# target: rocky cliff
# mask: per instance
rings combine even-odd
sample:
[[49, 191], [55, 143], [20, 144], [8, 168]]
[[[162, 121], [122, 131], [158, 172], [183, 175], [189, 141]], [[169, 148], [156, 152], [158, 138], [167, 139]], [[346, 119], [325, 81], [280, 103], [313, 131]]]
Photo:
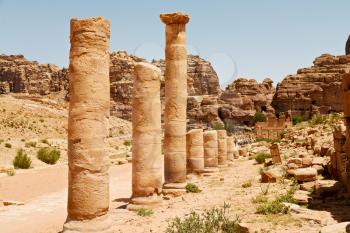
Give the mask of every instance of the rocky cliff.
[[38, 62], [25, 59], [23, 55], [0, 55], [0, 93], [3, 94], [11, 92], [20, 93], [24, 93], [45, 95], [51, 92], [56, 92], [67, 89], [68, 83], [67, 69], [60, 69], [58, 66], [50, 64], [39, 64]]
[[326, 114], [332, 112], [338, 112], [342, 111], [342, 92], [341, 88], [342, 76], [347, 70], [350, 70], [350, 56], [343, 55], [341, 56], [333, 56], [329, 54], [324, 54], [315, 59], [312, 67], [299, 69], [295, 75], [289, 75], [278, 84], [276, 88], [276, 93], [273, 99], [272, 104], [276, 111], [276, 113], [288, 111], [290, 108], [293, 115], [301, 115], [309, 117], [316, 113]]

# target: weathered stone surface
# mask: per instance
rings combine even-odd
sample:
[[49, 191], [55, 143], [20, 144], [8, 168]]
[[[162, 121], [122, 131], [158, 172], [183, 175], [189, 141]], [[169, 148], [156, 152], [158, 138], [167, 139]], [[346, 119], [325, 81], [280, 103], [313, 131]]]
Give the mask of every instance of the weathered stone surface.
[[109, 75], [109, 40], [110, 36], [109, 25], [109, 21], [96, 17], [98, 18], [80, 19], [71, 19], [71, 33], [70, 40], [71, 44], [70, 55], [70, 96], [68, 126], [68, 155], [69, 175], [68, 198], [68, 216], [62, 232], [113, 232], [111, 221], [108, 219], [109, 201], [109, 177], [108, 172], [109, 162], [107, 140], [108, 134], [108, 121], [110, 113]]
[[295, 170], [294, 175], [297, 181], [305, 182], [306, 181], [312, 181], [316, 180], [317, 174], [317, 170], [315, 168], [311, 168], [311, 167], [309, 168], [299, 168]]
[[165, 75], [165, 99], [164, 122], [164, 147], [165, 151], [164, 156], [164, 174], [165, 182], [164, 189], [172, 189], [173, 184], [175, 184], [177, 188], [180, 184], [182, 190], [186, 183], [186, 109], [188, 92], [187, 94], [187, 60], [186, 37], [186, 24], [189, 20], [188, 16], [182, 13], [173, 13], [171, 14], [161, 14], [160, 17], [165, 25], [166, 42], [165, 55], [166, 60]]
[[161, 114], [160, 91], [160, 69], [148, 63], [140, 62], [135, 66], [135, 77], [133, 89], [133, 97], [132, 104], [133, 108], [132, 123], [132, 136], [133, 140], [132, 155], [132, 194], [131, 205], [128, 205], [128, 209], [147, 208], [152, 208], [158, 206], [163, 199], [159, 196], [162, 191], [162, 174], [161, 135]]
[[206, 131], [203, 133], [204, 149], [204, 165], [206, 168], [209, 167], [217, 167], [218, 165], [218, 149], [217, 132], [216, 130], [212, 130], [210, 131]]
[[186, 137], [186, 141], [187, 153], [186, 151], [187, 159], [187, 171], [188, 173], [195, 172], [202, 172], [204, 169], [204, 158], [203, 137], [203, 130], [201, 129], [192, 129], [187, 133]]
[[350, 232], [350, 222], [341, 222], [343, 223], [338, 223], [330, 225], [325, 226], [320, 229], [320, 233], [346, 233]]
[[279, 144], [275, 143], [273, 143], [270, 148], [270, 151], [272, 159], [273, 164], [281, 164], [282, 162], [280, 154]]
[[23, 55], [0, 55], [0, 94], [5, 94], [10, 92], [19, 93], [24, 93], [45, 95], [51, 92], [56, 92], [63, 91], [67, 90], [68, 86], [68, 80], [67, 69], [60, 69], [58, 66], [50, 64], [40, 64], [35, 61], [30, 61], [26, 59]]
[[279, 83], [276, 88], [276, 93], [273, 99], [272, 104], [277, 113], [291, 110], [292, 115], [302, 115], [308, 117], [316, 113], [326, 114], [333, 111], [338, 112], [342, 111], [342, 89], [341, 91], [342, 76], [346, 71], [350, 69], [350, 56], [333, 56], [329, 54], [324, 54], [314, 60], [314, 66], [307, 68], [298, 69], [297, 74], [289, 75]]
[[218, 140], [218, 165], [227, 165], [227, 134], [226, 130], [217, 130]]

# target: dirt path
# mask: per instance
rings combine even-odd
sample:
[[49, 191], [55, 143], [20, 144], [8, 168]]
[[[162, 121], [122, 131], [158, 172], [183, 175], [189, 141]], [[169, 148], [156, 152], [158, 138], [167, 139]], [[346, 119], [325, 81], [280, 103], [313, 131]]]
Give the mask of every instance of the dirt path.
[[[8, 200], [23, 201], [26, 205], [0, 208], [0, 233], [58, 233], [61, 229], [66, 217], [67, 189], [67, 167], [62, 165], [56, 167], [34, 170], [23, 173], [19, 173], [12, 177], [4, 177], [0, 178], [0, 198]], [[110, 196], [116, 198], [122, 198], [129, 197], [131, 193], [131, 164], [116, 166], [111, 166], [110, 171]]]
[[[155, 210], [151, 217], [142, 217], [125, 209], [126, 205], [131, 194], [131, 164], [110, 167], [111, 206], [110, 211], [114, 224], [115, 232], [122, 233], [147, 233], [151, 232], [156, 233], [164, 232], [167, 227], [169, 220], [175, 217], [183, 217], [193, 211], [201, 212], [206, 209], [226, 203], [231, 205], [229, 216], [233, 218], [239, 217], [242, 222], [246, 223], [257, 232], [303, 232], [307, 233], [318, 232], [322, 225], [333, 223], [333, 219], [329, 212], [323, 211], [315, 211], [308, 215], [311, 219], [296, 217], [292, 214], [278, 215], [262, 215], [256, 214], [256, 208], [258, 204], [252, 202], [252, 199], [261, 194], [264, 189], [268, 189], [267, 197], [271, 200], [276, 196], [287, 191], [289, 187], [286, 183], [275, 183], [268, 186], [259, 182], [259, 169], [262, 165], [256, 165], [253, 160], [236, 160], [232, 166], [222, 169], [215, 175], [207, 177], [190, 176], [188, 181], [196, 184], [202, 189], [202, 193], [191, 193], [164, 201], [163, 206]], [[27, 203], [22, 206], [5, 207], [0, 210], [0, 219], [1, 233], [58, 233], [61, 229], [66, 217], [67, 185], [67, 168], [63, 166], [58, 166], [47, 169], [42, 169], [32, 173], [18, 174], [13, 177], [6, 177], [0, 178], [0, 197], [24, 201]], [[252, 183], [249, 187], [242, 187], [242, 183]]]

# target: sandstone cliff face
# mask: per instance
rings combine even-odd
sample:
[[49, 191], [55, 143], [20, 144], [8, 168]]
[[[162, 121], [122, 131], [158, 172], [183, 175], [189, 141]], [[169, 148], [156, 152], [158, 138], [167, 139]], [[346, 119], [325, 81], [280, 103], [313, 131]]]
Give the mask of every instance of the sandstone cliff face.
[[220, 96], [219, 101], [220, 106], [219, 111], [220, 118], [225, 121], [229, 120], [236, 124], [243, 124], [241, 123], [249, 124], [251, 121], [256, 111], [274, 112], [270, 105], [274, 94], [276, 89], [272, 85], [273, 81], [267, 78], [263, 82], [259, 84], [256, 80], [252, 79], [239, 78], [229, 85], [226, 89]]
[[338, 112], [342, 111], [342, 92], [341, 88], [342, 76], [347, 70], [350, 70], [350, 56], [333, 56], [329, 54], [324, 54], [315, 59], [313, 67], [299, 69], [295, 75], [289, 75], [277, 85], [276, 92], [272, 104], [276, 111], [276, 113], [288, 111], [290, 108], [293, 115], [301, 115], [309, 117], [316, 113], [326, 114], [332, 112]]
[[9, 92], [22, 93], [36, 94], [45, 95], [51, 92], [56, 92], [67, 89], [68, 82], [67, 69], [61, 69], [55, 65], [49, 64], [40, 64], [35, 61], [29, 61], [21, 55], [0, 55], [0, 93], [4, 94]]

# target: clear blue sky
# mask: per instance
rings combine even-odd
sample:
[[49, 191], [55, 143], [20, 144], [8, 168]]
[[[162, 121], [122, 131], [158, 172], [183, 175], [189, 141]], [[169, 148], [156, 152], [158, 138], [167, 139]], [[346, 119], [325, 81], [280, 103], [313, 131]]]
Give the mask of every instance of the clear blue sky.
[[344, 53], [344, 48], [347, 37], [350, 32], [350, 0], [244, 0], [239, 1], [227, 0], [183, 0], [179, 1], [161, 0], [69, 0], [0, 0], [0, 53], [11, 54], [24, 54], [27, 58], [44, 63], [52, 63], [62, 66], [68, 66], [69, 48], [69, 22], [72, 17], [78, 18], [96, 16], [103, 16], [111, 21], [111, 50], [125, 50], [131, 53], [148, 58], [162, 58], [164, 54], [164, 27], [159, 18], [159, 13], [181, 11], [189, 14], [191, 18], [187, 28], [187, 40], [189, 52], [199, 54], [204, 58], [210, 60], [218, 73], [222, 84], [226, 83], [237, 77], [249, 77], [261, 81], [266, 77], [271, 77], [276, 83], [288, 74], [295, 73], [297, 68], [310, 66], [314, 58], [323, 53], [328, 53], [339, 55]]

